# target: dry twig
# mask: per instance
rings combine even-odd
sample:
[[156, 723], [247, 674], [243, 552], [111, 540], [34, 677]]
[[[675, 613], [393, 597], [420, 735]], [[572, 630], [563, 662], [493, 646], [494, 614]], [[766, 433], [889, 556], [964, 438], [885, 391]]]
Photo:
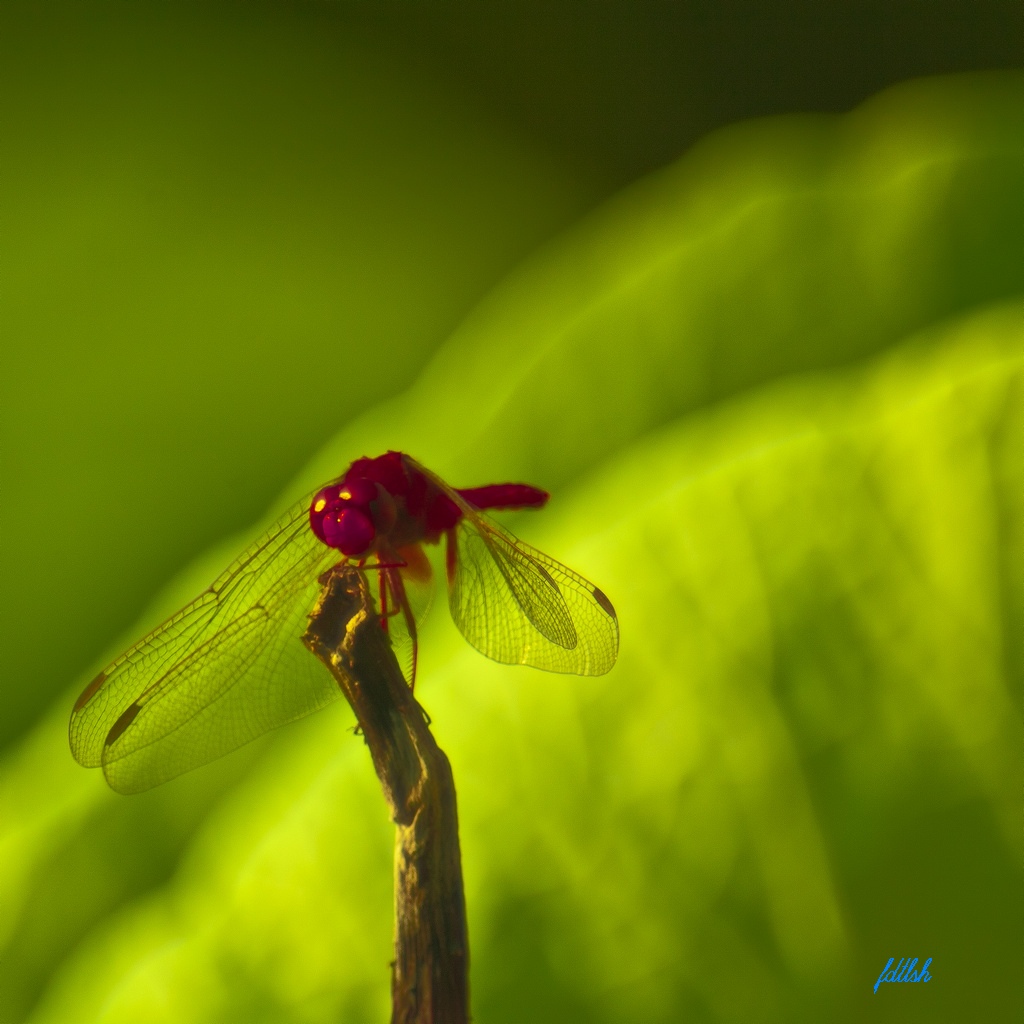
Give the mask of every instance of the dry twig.
[[392, 1024], [465, 1024], [468, 1020], [468, 946], [454, 782], [450, 764], [429, 731], [426, 716], [407, 685], [374, 609], [365, 574], [345, 564], [329, 570], [320, 580], [323, 589], [303, 640], [307, 647], [333, 673], [355, 713], [396, 824], [395, 875], [395, 960], [392, 966]]

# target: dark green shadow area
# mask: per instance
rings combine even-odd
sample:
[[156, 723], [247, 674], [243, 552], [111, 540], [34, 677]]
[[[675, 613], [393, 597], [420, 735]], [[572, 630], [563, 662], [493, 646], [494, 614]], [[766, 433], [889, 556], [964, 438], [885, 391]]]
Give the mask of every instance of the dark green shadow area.
[[7, 683], [0, 744], [9, 742], [136, 617], [138, 609], [185, 560], [258, 516], [319, 445], [354, 416], [408, 386], [467, 309], [522, 257], [589, 207], [602, 190], [600, 172], [552, 154], [493, 117], [475, 100], [444, 87], [387, 43], [361, 34], [323, 8], [267, 4], [14, 4], [5, 5], [0, 61], [5, 181], [3, 192], [4, 364], [0, 382], [0, 432], [4, 481], [0, 538], [2, 674]]

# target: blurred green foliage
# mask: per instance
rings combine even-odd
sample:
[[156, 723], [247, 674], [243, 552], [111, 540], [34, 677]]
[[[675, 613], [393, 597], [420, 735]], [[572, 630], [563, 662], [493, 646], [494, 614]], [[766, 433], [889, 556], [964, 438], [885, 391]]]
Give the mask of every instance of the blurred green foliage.
[[[1024, 638], [1024, 76], [1011, 74], [916, 82], [884, 94], [846, 117], [789, 117], [741, 125], [708, 138], [676, 165], [623, 193], [494, 288], [435, 353], [431, 348], [486, 278], [586, 201], [578, 179], [452, 115], [450, 136], [426, 132], [404, 178], [401, 134], [368, 147], [377, 161], [344, 179], [327, 157], [301, 215], [343, 225], [350, 196], [375, 194], [379, 210], [339, 249], [329, 228], [312, 254], [288, 246], [292, 222], [277, 205], [293, 183], [278, 183], [274, 231], [258, 218], [259, 192], [221, 197], [232, 216], [218, 222], [200, 178], [162, 264], [196, 276], [188, 298], [169, 280], [152, 373], [240, 351], [214, 348], [224, 262], [202, 255], [223, 240], [269, 264], [239, 285], [255, 311], [228, 326], [257, 342], [235, 393], [203, 395], [205, 370], [190, 374], [189, 401], [240, 419], [239, 462], [195, 476], [205, 502], [227, 504], [268, 459], [284, 477], [283, 447], [315, 436], [315, 417], [277, 449], [243, 451], [260, 406], [291, 392], [354, 402], [359, 415], [287, 487], [275, 507], [343, 469], [353, 457], [403, 447], [458, 486], [520, 478], [554, 490], [549, 510], [515, 520], [516, 532], [595, 579], [617, 604], [624, 634], [620, 665], [599, 681], [557, 677], [490, 664], [465, 645], [439, 608], [427, 626], [420, 693], [456, 771], [469, 908], [474, 1016], [479, 1021], [1002, 1021], [1020, 1016], [1023, 888], [1020, 807]], [[365, 1021], [387, 1018], [392, 830], [365, 750], [338, 706], [139, 798], [118, 798], [70, 760], [65, 734], [68, 709], [86, 671], [0, 765], [0, 1021]], [[45, 639], [66, 628], [51, 600], [61, 552], [43, 519], [16, 552], [40, 572], [39, 590], [19, 598]], [[184, 570], [122, 638], [128, 640], [198, 591], [245, 541], [235, 536]], [[162, 272], [115, 234], [96, 260], [121, 259], [117, 295], [158, 287]], [[19, 478], [30, 523], [45, 478], [94, 496], [69, 463], [43, 457]], [[395, 274], [360, 257], [386, 218], [398, 251], [420, 244], [432, 255]], [[870, 987], [889, 956], [934, 957], [930, 985]], [[181, 507], [156, 500], [142, 514], [127, 492], [124, 530], [139, 529], [139, 550]], [[158, 491], [162, 458], [139, 443], [138, 494]], [[326, 263], [345, 290], [331, 310], [309, 311], [327, 285], [310, 274]], [[409, 126], [447, 100], [409, 92], [396, 101]], [[87, 577], [78, 602], [105, 602], [123, 570], [111, 566], [105, 587]], [[54, 402], [88, 379], [87, 367], [58, 366]], [[103, 443], [114, 421], [84, 415], [78, 444]], [[488, 184], [482, 214], [449, 166]], [[316, 358], [345, 328], [348, 336], [338, 368]], [[18, 271], [42, 292], [47, 255]], [[67, 209], [104, 223], [101, 210], [70, 197]], [[200, 427], [169, 455], [195, 458]], [[481, 270], [468, 255], [488, 237], [495, 244]], [[379, 364], [395, 365], [403, 380], [373, 383]], [[219, 151], [236, 159], [248, 150], [232, 136]], [[290, 137], [295, 146], [319, 135], [305, 123]], [[41, 147], [39, 167], [55, 174], [54, 154]], [[100, 316], [83, 352], [105, 334]], [[128, 97], [126, 119], [149, 101]], [[458, 138], [468, 156], [449, 165]]]
[[[0, 620], [3, 676], [21, 682], [6, 695], [0, 743], [17, 736], [80, 668], [135, 619], [138, 609], [183, 561], [226, 533], [244, 528], [337, 426], [407, 385], [471, 305], [525, 254], [594, 203], [601, 176], [531, 144], [476, 105], [343, 24], [273, 5], [248, 5], [244, 19], [229, 5], [149, 4], [5, 4], [0, 35], [0, 108], [3, 118], [4, 367], [0, 380], [0, 431], [4, 481], [0, 549], [4, 581]], [[59, 643], [44, 611], [59, 588], [63, 610]]]

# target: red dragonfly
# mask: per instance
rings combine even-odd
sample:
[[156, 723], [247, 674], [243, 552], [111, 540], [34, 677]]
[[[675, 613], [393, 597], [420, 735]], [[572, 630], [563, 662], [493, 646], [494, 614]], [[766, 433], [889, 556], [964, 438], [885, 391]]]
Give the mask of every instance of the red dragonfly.
[[445, 566], [451, 615], [462, 635], [483, 654], [501, 663], [528, 665], [555, 672], [595, 675], [608, 673], [617, 658], [619, 635], [615, 610], [602, 591], [570, 569], [515, 538], [482, 510], [541, 508], [549, 494], [526, 484], [500, 484], [457, 491], [406, 454], [390, 451], [380, 457], [355, 460], [344, 475], [295, 505], [218, 577], [209, 588], [112, 662], [87, 686], [75, 704], [70, 721], [70, 749], [82, 766], [103, 768], [108, 783], [122, 793], [140, 792], [230, 752], [269, 730], [319, 709], [341, 695], [335, 679], [300, 641], [320, 590], [318, 577], [344, 560], [379, 575], [377, 614], [395, 642], [403, 637], [411, 648], [410, 686], [414, 681], [418, 626], [408, 588], [428, 581], [432, 570], [422, 546], [446, 539]]

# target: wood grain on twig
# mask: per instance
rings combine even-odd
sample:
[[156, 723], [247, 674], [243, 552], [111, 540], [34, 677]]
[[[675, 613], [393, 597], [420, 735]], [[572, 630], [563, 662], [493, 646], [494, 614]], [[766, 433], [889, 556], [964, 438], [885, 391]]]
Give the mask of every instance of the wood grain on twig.
[[454, 782], [448, 759], [433, 739], [425, 714], [406, 683], [372, 603], [365, 573], [341, 564], [321, 576], [322, 592], [303, 639], [310, 651], [332, 672], [354, 711], [396, 825], [395, 872], [395, 959], [392, 969], [392, 1024], [466, 1024], [468, 1020], [468, 946]]

